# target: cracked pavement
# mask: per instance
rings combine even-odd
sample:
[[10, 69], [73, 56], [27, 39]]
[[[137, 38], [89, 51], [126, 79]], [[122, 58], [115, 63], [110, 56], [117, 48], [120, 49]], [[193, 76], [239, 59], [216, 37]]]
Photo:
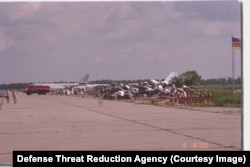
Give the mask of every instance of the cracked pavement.
[[14, 104], [11, 98], [9, 105], [4, 100], [0, 115], [0, 164], [12, 164], [12, 151], [15, 150], [168, 150], [242, 150], [241, 112], [241, 108], [218, 108], [214, 107], [208, 108], [185, 108], [163, 107], [125, 102], [95, 99], [90, 97], [85, 98], [72, 96], [40, 95], [29, 95], [18, 93], [18, 103]]

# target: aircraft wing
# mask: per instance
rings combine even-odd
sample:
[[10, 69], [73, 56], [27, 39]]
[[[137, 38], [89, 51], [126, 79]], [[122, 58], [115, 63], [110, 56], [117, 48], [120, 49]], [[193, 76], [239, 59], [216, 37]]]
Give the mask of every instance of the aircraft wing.
[[150, 81], [154, 84], [160, 84], [160, 82], [156, 80], [152, 79]]
[[110, 85], [108, 84], [87, 84], [86, 87], [88, 91], [90, 91], [94, 89], [94, 88], [101, 87], [106, 87]]

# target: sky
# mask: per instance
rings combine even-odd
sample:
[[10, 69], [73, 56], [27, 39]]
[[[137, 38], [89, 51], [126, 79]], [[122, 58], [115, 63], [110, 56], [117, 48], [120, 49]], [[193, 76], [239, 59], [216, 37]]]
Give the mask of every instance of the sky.
[[[103, 2], [0, 2], [0, 84], [9, 83], [71, 81], [79, 81], [86, 73], [90, 74], [89, 81], [107, 79], [115, 80], [132, 79], [162, 79], [167, 77], [170, 72], [174, 71], [180, 74], [190, 70], [195, 70], [203, 79], [232, 77], [232, 35], [238, 38], [241, 34], [240, 3], [235, 0], [222, 1], [151, 1]], [[240, 50], [235, 50], [235, 78], [241, 77], [241, 63]]]

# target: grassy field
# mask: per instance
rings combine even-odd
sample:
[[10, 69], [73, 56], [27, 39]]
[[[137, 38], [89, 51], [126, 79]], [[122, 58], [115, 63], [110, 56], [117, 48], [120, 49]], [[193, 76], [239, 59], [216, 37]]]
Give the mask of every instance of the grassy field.
[[[242, 105], [242, 93], [240, 92], [236, 92], [237, 90], [241, 90], [242, 88], [242, 86], [240, 85], [235, 85], [234, 89], [233, 90], [233, 86], [229, 85], [224, 86], [218, 85], [211, 85], [207, 86], [200, 86], [200, 89], [203, 90], [208, 90], [213, 92], [214, 103], [213, 106], [226, 107], [241, 107]], [[235, 94], [234, 92], [235, 89]]]

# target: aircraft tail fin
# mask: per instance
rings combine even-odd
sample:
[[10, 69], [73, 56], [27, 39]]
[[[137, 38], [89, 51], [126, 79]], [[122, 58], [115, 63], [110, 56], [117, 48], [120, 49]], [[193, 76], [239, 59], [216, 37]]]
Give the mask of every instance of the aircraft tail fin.
[[87, 74], [83, 76], [79, 82], [81, 84], [86, 84], [88, 82], [89, 74]]
[[176, 72], [171, 72], [168, 76], [164, 81], [164, 84], [165, 82], [168, 86], [169, 82], [170, 81], [172, 81], [170, 80], [176, 76], [178, 76], [178, 73]]

